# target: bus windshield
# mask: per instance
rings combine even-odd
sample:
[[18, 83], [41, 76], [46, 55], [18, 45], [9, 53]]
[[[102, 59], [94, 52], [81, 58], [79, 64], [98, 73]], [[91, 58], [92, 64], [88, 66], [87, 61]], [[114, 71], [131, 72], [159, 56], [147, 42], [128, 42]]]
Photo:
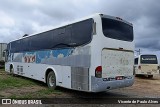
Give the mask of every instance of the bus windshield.
[[103, 34], [107, 37], [114, 39], [122, 40], [127, 41], [133, 41], [133, 28], [132, 26], [120, 21], [115, 20], [111, 19], [105, 18], [102, 17], [102, 24]]
[[141, 55], [141, 59], [140, 57], [141, 61], [141, 64], [158, 64], [158, 63], [156, 55]]

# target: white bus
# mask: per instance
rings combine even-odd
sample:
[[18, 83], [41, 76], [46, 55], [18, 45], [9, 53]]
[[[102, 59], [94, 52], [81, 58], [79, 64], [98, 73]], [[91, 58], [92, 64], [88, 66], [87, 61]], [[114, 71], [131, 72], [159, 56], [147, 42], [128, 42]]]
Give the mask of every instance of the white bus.
[[152, 54], [141, 54], [143, 55], [139, 55], [136, 59], [135, 57], [135, 68], [134, 66], [135, 71], [134, 69], [135, 76], [141, 75], [145, 75], [149, 77], [147, 78], [153, 78], [153, 75], [159, 74], [159, 67], [158, 63], [157, 56]]
[[134, 82], [133, 70], [134, 62], [134, 49], [133, 32], [133, 28], [132, 24], [120, 18], [101, 14], [96, 14], [92, 16], [79, 21], [74, 22], [63, 26], [52, 29], [47, 31], [32, 35], [23, 37], [23, 38], [8, 43], [7, 50], [7, 61], [5, 65], [5, 70], [9, 73], [23, 76], [37, 80], [47, 83], [49, 87], [54, 89], [58, 86], [76, 90], [84, 91], [89, 92], [99, 92], [118, 88], [131, 86]]

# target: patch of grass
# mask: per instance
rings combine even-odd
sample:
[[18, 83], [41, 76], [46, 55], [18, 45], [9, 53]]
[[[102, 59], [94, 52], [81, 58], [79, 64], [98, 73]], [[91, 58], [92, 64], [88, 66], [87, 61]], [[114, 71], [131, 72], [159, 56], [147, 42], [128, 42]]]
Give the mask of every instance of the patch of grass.
[[0, 68], [0, 71], [5, 72], [5, 68]]
[[14, 94], [12, 95], [8, 98], [14, 99], [18, 98], [16, 97], [18, 96]]
[[58, 90], [48, 89], [50, 88], [46, 89], [44, 89], [36, 92], [42, 95], [57, 94], [60, 94], [58, 95], [62, 94], [62, 92]]
[[57, 90], [49, 89], [43, 89], [35, 92], [33, 92], [27, 93], [23, 95], [18, 95], [14, 94], [9, 97], [10, 98], [23, 98], [27, 99], [32, 98], [48, 98], [49, 95], [55, 94], [58, 95], [56, 94], [60, 95], [63, 93]]
[[[8, 89], [13, 89], [11, 88], [20, 89], [24, 87], [30, 87], [38, 85], [40, 85], [44, 86], [45, 85], [37, 81], [23, 77], [19, 76], [14, 76], [10, 75], [4, 71], [2, 70], [0, 70], [0, 92], [3, 92], [3, 90]], [[6, 97], [10, 98], [47, 98], [55, 95], [59, 95], [63, 93], [58, 90], [55, 90], [47, 88], [44, 89], [38, 89], [33, 92], [34, 91], [30, 92], [32, 91], [27, 92], [27, 91], [22, 94], [23, 93], [16, 91], [18, 92], [10, 93], [12, 94]], [[3, 94], [1, 95], [0, 96], [0, 97], [4, 97], [5, 97], [5, 95], [3, 96]]]
[[4, 97], [4, 95], [0, 95], [0, 98]]
[[[8, 75], [2, 75], [0, 77], [0, 90], [7, 89], [5, 88], [19, 87], [26, 86], [35, 85], [36, 83], [28, 79], [19, 77], [15, 77]], [[3, 76], [4, 76], [6, 77], [4, 78]], [[2, 79], [1, 77], [2, 76]]]

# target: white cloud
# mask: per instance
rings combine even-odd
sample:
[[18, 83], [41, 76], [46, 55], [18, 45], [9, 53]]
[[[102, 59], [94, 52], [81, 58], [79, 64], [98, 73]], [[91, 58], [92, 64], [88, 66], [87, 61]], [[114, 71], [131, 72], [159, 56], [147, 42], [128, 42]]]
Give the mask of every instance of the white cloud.
[[0, 11], [0, 27], [13, 27], [15, 23], [13, 19], [8, 15], [6, 14], [2, 11]]
[[49, 30], [52, 28], [54, 27], [52, 26], [47, 25], [49, 26], [47, 26], [43, 25], [45, 26], [40, 26], [39, 23], [33, 22], [32, 24], [32, 28], [37, 34], [37, 32], [41, 32]]

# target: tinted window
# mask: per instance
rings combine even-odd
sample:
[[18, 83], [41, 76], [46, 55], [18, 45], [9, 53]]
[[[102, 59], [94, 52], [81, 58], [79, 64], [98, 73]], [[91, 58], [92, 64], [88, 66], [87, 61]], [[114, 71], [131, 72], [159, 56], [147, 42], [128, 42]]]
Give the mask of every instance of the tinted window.
[[114, 39], [122, 40], [127, 41], [133, 41], [133, 27], [123, 22], [111, 19], [106, 18], [102, 18], [102, 24], [103, 34], [107, 37]]
[[92, 35], [92, 27], [93, 21], [92, 19], [89, 19], [79, 22], [63, 27], [55, 29], [49, 31], [34, 35], [35, 36], [26, 37], [26, 38], [11, 42], [11, 52], [18, 52], [27, 51], [40, 50], [49, 49], [62, 48], [78, 46], [89, 43], [91, 41]]
[[22, 41], [20, 40], [18, 40], [11, 43], [11, 52], [17, 52], [17, 51], [22, 49], [23, 48], [22, 45]]
[[136, 57], [134, 62], [136, 66], [138, 63], [138, 58], [137, 59]]
[[[21, 51], [28, 51], [29, 49], [29, 44], [30, 38], [26, 38], [22, 39], [23, 43], [22, 41], [21, 48], [22, 46]], [[17, 49], [17, 51], [18, 51], [18, 50]]]
[[141, 64], [158, 64], [157, 58], [156, 55], [141, 55]]
[[71, 37], [71, 27], [69, 26], [65, 26], [67, 27], [64, 27], [57, 29], [53, 31], [53, 37], [52, 48], [60, 48], [69, 47], [69, 44], [71, 40], [70, 41]]
[[35, 36], [32, 36], [28, 38], [29, 40], [28, 39], [29, 45], [28, 43], [29, 47], [29, 50], [37, 50], [44, 49], [48, 49], [52, 48], [52, 43], [53, 45], [52, 41], [53, 43], [53, 31], [49, 31], [47, 32], [46, 32], [39, 34]]
[[77, 46], [88, 43], [90, 40], [91, 42], [92, 28], [93, 20], [91, 19], [87, 20], [84, 20], [86, 21], [76, 23], [72, 25], [72, 30], [71, 43], [76, 45]]

